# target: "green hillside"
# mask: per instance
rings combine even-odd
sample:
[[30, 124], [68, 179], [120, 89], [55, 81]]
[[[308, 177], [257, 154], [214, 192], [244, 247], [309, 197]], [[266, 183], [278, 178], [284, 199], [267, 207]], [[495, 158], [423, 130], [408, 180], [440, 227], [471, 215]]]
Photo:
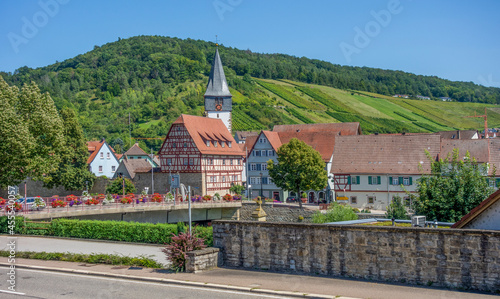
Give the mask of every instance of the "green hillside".
[[[500, 103], [500, 89], [485, 87], [465, 82], [454, 82], [433, 77], [421, 76], [401, 72], [341, 66], [321, 61], [278, 54], [259, 54], [221, 46], [219, 50], [233, 98], [233, 130], [254, 130], [269, 129], [278, 124], [341, 122], [360, 121], [363, 133], [429, 132], [443, 130], [482, 128], [484, 121], [480, 118], [466, 118], [475, 113], [482, 114], [487, 107], [489, 127], [500, 127], [500, 112], [497, 105], [474, 102]], [[165, 136], [171, 123], [182, 113], [197, 115], [203, 115], [203, 96], [215, 49], [213, 43], [156, 36], [142, 36], [121, 40], [101, 46], [96, 46], [92, 51], [46, 67], [35, 69], [24, 67], [12, 74], [0, 73], [9, 84], [20, 86], [27, 82], [35, 81], [42, 91], [50, 93], [59, 110], [66, 107], [76, 110], [88, 140], [104, 137], [113, 145], [117, 139], [125, 141], [125, 146], [130, 143], [129, 136], [145, 138]], [[393, 98], [392, 93], [419, 94], [434, 97], [449, 96], [464, 102], [427, 101]], [[141, 146], [157, 149], [161, 146], [161, 140], [141, 140]]]

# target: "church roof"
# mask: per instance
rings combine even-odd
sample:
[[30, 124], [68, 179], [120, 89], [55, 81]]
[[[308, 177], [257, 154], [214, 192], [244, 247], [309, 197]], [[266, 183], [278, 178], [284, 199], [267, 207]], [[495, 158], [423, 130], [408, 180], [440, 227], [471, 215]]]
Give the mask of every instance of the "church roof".
[[224, 72], [221, 60], [219, 55], [218, 48], [216, 48], [216, 51], [212, 65], [208, 83], [207, 85], [207, 89], [204, 95], [207, 96], [232, 96], [229, 90], [228, 86]]

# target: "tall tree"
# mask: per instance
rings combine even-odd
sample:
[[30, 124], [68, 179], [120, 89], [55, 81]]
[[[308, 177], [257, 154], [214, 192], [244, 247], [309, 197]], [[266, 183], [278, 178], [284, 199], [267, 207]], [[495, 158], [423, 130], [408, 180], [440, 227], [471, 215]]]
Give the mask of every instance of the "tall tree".
[[26, 178], [27, 171], [30, 165], [28, 158], [33, 144], [33, 140], [26, 123], [18, 116], [14, 105], [17, 101], [19, 91], [17, 87], [10, 87], [0, 76], [0, 135], [2, 139], [0, 143], [0, 187], [4, 187], [15, 184]]
[[61, 185], [68, 190], [80, 190], [84, 188], [87, 181], [91, 187], [95, 177], [88, 169], [87, 160], [88, 152], [82, 128], [78, 121], [76, 114], [73, 110], [66, 108], [60, 111], [63, 123], [64, 135], [64, 145], [61, 151], [61, 160], [56, 170], [44, 177], [44, 183], [49, 188], [56, 186]]
[[[283, 145], [278, 149], [277, 154], [278, 163], [276, 165], [271, 159], [267, 162], [270, 175], [276, 185], [286, 191], [294, 191], [299, 197], [300, 191], [313, 190], [322, 190], [327, 184], [327, 173], [325, 169], [325, 164], [319, 153], [310, 146], [296, 138], [292, 138], [289, 143]], [[302, 204], [299, 199], [299, 205], [302, 209]]]
[[436, 219], [440, 221], [456, 222], [469, 212], [482, 201], [488, 197], [494, 190], [490, 187], [485, 177], [487, 174], [486, 165], [477, 163], [475, 158], [471, 158], [468, 151], [463, 160], [459, 159], [458, 149], [455, 149], [452, 155], [443, 160], [435, 161], [429, 156], [431, 163], [431, 174], [422, 176], [417, 183], [417, 189], [418, 197], [415, 203], [415, 209], [418, 214], [424, 215], [431, 219]]

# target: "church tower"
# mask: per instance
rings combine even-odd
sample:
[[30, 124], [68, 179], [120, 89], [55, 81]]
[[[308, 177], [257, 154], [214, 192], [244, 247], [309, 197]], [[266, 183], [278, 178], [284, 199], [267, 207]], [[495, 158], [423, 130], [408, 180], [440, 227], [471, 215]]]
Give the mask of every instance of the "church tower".
[[232, 95], [230, 93], [217, 47], [211, 69], [206, 91], [204, 95], [205, 105], [205, 115], [210, 118], [216, 118], [221, 119], [230, 132], [232, 131], [231, 125], [232, 119], [231, 112], [232, 114]]

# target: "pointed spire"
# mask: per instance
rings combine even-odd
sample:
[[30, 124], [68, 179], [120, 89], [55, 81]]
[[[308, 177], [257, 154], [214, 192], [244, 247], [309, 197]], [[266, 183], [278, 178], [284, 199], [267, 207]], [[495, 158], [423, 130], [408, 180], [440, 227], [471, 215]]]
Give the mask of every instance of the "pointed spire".
[[229, 90], [222, 64], [217, 46], [216, 51], [212, 65], [206, 92], [203, 96], [232, 96]]

